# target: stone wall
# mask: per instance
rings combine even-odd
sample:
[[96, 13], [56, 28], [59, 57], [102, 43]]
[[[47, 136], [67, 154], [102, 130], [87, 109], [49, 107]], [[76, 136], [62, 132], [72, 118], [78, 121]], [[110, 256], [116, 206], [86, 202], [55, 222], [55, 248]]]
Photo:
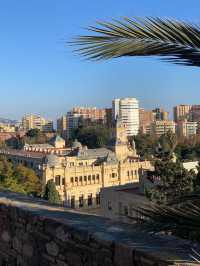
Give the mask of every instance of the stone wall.
[[114, 222], [97, 216], [93, 216], [49, 205], [40, 200], [35, 200], [12, 193], [0, 192], [0, 265], [4, 266], [7, 265], [24, 266], [22, 265], [35, 266], [40, 265], [44, 266], [48, 265], [67, 266], [113, 266], [136, 266], [183, 265], [193, 265], [189, 255], [191, 252], [191, 245], [185, 241], [169, 237], [168, 238], [154, 237], [140, 231], [132, 225], [120, 224]]

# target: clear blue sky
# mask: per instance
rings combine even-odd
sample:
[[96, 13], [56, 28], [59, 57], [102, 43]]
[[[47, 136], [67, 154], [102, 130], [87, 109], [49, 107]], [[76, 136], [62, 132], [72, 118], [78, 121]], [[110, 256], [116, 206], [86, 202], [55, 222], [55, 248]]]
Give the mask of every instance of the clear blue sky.
[[0, 116], [19, 119], [25, 113], [37, 113], [54, 119], [76, 105], [86, 105], [102, 107], [111, 105], [112, 98], [130, 96], [137, 97], [140, 101], [140, 105], [147, 108], [152, 108], [156, 106], [163, 106], [170, 110], [173, 105], [181, 103], [200, 103], [200, 68], [180, 67], [160, 62], [156, 59], [144, 58], [137, 58], [116, 59], [112, 61], [97, 63], [87, 62], [72, 53], [71, 48], [65, 46], [65, 41], [71, 40], [74, 35], [85, 33], [84, 27], [94, 24], [96, 20], [107, 20], [124, 16], [157, 16], [182, 19], [195, 22], [200, 22], [200, 0], [172, 0], [168, 1], [158, 0], [72, 0], [19, 0], [7, 0], [0, 3], [0, 84], [1, 91], [0, 104]]

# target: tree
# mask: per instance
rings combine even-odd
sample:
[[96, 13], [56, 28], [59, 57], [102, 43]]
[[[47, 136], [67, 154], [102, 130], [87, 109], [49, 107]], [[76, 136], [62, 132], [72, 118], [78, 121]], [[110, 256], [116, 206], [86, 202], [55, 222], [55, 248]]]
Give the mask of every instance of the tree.
[[177, 138], [175, 134], [173, 132], [169, 131], [168, 132], [160, 136], [160, 138], [158, 140], [158, 145], [156, 151], [156, 155], [160, 158], [166, 158], [171, 159], [177, 145]]
[[29, 129], [31, 130], [27, 131], [26, 136], [32, 138], [36, 137], [40, 134], [40, 130], [38, 129]]
[[109, 129], [99, 125], [95, 125], [95, 126], [84, 127], [80, 127], [74, 131], [74, 138], [77, 138], [82, 144], [87, 146], [90, 148], [96, 148], [103, 147], [107, 145], [110, 139], [110, 131]]
[[49, 180], [46, 185], [45, 188], [44, 196], [43, 197], [51, 203], [54, 204], [59, 204], [60, 202], [60, 197], [58, 191], [56, 189], [55, 182], [54, 184], [53, 180]]
[[23, 164], [19, 164], [15, 169], [15, 171], [14, 175], [20, 184], [23, 184], [23, 187], [26, 194], [40, 195], [42, 191], [42, 186], [40, 181], [38, 177], [35, 173], [34, 170], [31, 169], [22, 165]]
[[9, 162], [5, 157], [1, 156], [0, 159], [0, 187], [8, 189], [14, 192], [19, 192], [28, 195], [32, 194], [33, 195], [40, 195], [41, 193], [41, 184], [39, 178], [32, 169], [22, 166], [24, 165], [19, 165], [15, 167], [12, 162]]
[[190, 193], [194, 190], [193, 182], [195, 178], [195, 174], [191, 171], [187, 171], [179, 161], [175, 163], [170, 160], [159, 160], [155, 162], [155, 170], [153, 174], [159, 181], [158, 185], [157, 185], [152, 189], [147, 192], [150, 196], [151, 200], [152, 200], [160, 204], [167, 203], [179, 197], [186, 195]]
[[75, 39], [72, 43], [81, 48], [78, 48], [78, 52], [82, 55], [93, 60], [100, 60], [128, 56], [157, 56], [175, 64], [193, 66], [200, 66], [200, 31], [199, 26], [181, 21], [157, 18], [131, 19], [126, 17], [121, 21], [114, 20], [113, 22], [98, 22], [96, 26], [92, 26], [88, 28], [89, 31], [94, 33], [94, 35], [89, 34], [85, 36], [81, 36]]
[[[136, 145], [136, 148], [138, 153], [142, 158], [147, 159], [152, 158], [152, 154], [153, 156], [155, 153], [155, 147], [157, 142], [157, 138], [154, 136], [152, 136], [144, 134], [139, 134], [136, 136], [134, 136], [134, 140]], [[130, 141], [131, 143], [131, 138]]]

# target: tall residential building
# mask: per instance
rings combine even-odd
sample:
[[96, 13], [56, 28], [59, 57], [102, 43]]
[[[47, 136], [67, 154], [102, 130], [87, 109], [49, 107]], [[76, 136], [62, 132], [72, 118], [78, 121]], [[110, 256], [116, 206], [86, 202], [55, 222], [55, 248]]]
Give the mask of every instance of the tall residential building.
[[119, 118], [120, 113], [119, 115], [120, 105], [120, 99], [114, 99], [112, 102], [112, 121], [113, 125], [114, 125], [117, 118], [118, 116]]
[[189, 113], [189, 120], [195, 122], [200, 122], [200, 105], [192, 105]]
[[186, 105], [180, 104], [182, 105], [178, 105], [173, 108], [174, 116], [174, 121], [176, 122], [180, 121], [184, 121], [185, 119], [189, 119], [190, 109], [191, 111], [191, 105]]
[[52, 132], [53, 130], [53, 122], [52, 120], [48, 120], [40, 116], [31, 114], [32, 115], [27, 115], [22, 118], [22, 124], [23, 130], [27, 131], [31, 129], [38, 129], [42, 131], [43, 132]]
[[169, 120], [165, 121], [164, 120], [162, 121], [154, 121], [151, 125], [151, 134], [153, 135], [160, 136], [168, 132], [168, 131], [172, 131], [170, 132], [175, 133], [176, 131], [176, 125], [174, 121]]
[[192, 136], [196, 135], [197, 131], [197, 124], [198, 126], [197, 122], [190, 122], [186, 120], [184, 121], [178, 121], [177, 124], [177, 134], [181, 137], [186, 137], [188, 138]]
[[157, 108], [153, 110], [152, 111], [155, 117], [155, 120], [160, 121], [165, 121], [169, 120], [169, 113], [162, 108]]
[[116, 119], [118, 116], [121, 120], [126, 126], [127, 135], [130, 136], [137, 135], [139, 131], [139, 103], [137, 99], [135, 98], [120, 98], [122, 99], [117, 99], [113, 100], [112, 105], [113, 110], [112, 113], [113, 119], [117, 120]]
[[64, 115], [58, 119], [57, 120], [57, 132], [64, 138], [68, 137], [67, 136], [67, 115]]
[[74, 129], [78, 128], [82, 123], [82, 120], [80, 114], [76, 114], [72, 112], [68, 112], [67, 115], [67, 138], [71, 138], [73, 133]]
[[105, 123], [106, 119], [106, 110], [104, 109], [99, 109], [95, 107], [74, 107], [71, 112], [75, 114], [79, 114], [82, 118], [88, 120], [86, 119], [96, 122], [94, 121], [98, 121], [102, 123]]
[[78, 128], [80, 125], [87, 126], [88, 126], [94, 123], [99, 124], [106, 124], [107, 120], [107, 116], [106, 109], [98, 109], [95, 107], [74, 107], [72, 110], [67, 113], [67, 137], [70, 138], [72, 137], [72, 133], [74, 129]]
[[149, 130], [150, 130], [150, 126], [153, 121], [155, 121], [155, 117], [152, 111], [146, 110], [144, 108], [140, 108], [139, 111], [139, 118], [140, 132], [146, 134], [150, 133]]

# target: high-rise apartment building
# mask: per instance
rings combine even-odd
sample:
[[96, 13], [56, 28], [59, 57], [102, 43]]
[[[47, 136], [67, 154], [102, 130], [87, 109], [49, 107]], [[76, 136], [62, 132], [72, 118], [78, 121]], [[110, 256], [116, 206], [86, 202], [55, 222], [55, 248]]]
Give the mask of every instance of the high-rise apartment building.
[[52, 132], [53, 130], [53, 122], [52, 120], [48, 120], [40, 116], [31, 114], [32, 115], [27, 115], [22, 118], [22, 124], [23, 130], [27, 131], [31, 129], [38, 129], [43, 132]]
[[175, 122], [182, 121], [189, 119], [190, 109], [191, 111], [191, 105], [186, 105], [180, 104], [182, 105], [178, 105], [173, 108], [174, 116], [174, 120]]
[[200, 105], [192, 105], [189, 113], [189, 120], [195, 122], [200, 122]]
[[64, 115], [58, 119], [57, 120], [57, 132], [64, 138], [68, 137], [67, 136], [67, 115]]
[[151, 133], [149, 132], [151, 123], [155, 121], [155, 116], [152, 111], [146, 110], [144, 108], [140, 108], [139, 111], [139, 120], [140, 128], [140, 132], [146, 134]]
[[137, 99], [135, 98], [120, 98], [122, 99], [117, 99], [113, 100], [112, 105], [112, 109], [113, 109], [112, 113], [113, 119], [117, 120], [116, 119], [118, 116], [121, 120], [126, 126], [127, 135], [130, 136], [137, 135], [139, 131], [139, 103]]
[[67, 122], [67, 137], [70, 138], [71, 138], [73, 130], [77, 128], [81, 125], [84, 126], [88, 126], [94, 123], [99, 124], [106, 124], [107, 122], [107, 114], [106, 109], [98, 109], [95, 107], [74, 107], [72, 110], [67, 113], [67, 118], [66, 116]]
[[184, 121], [178, 121], [177, 124], [177, 134], [181, 137], [186, 137], [188, 138], [192, 136], [196, 135], [197, 131], [197, 124], [198, 126], [197, 122], [190, 122], [186, 120]]
[[95, 107], [74, 107], [71, 112], [75, 114], [79, 114], [82, 118], [87, 120], [87, 119], [91, 121], [98, 121], [102, 123], [105, 123], [106, 119], [106, 110], [104, 109], [98, 109]]
[[160, 136], [168, 132], [168, 131], [172, 131], [170, 132], [175, 133], [176, 131], [176, 125], [174, 121], [169, 120], [165, 121], [164, 120], [162, 121], [154, 121], [151, 125], [151, 134], [153, 135]]

